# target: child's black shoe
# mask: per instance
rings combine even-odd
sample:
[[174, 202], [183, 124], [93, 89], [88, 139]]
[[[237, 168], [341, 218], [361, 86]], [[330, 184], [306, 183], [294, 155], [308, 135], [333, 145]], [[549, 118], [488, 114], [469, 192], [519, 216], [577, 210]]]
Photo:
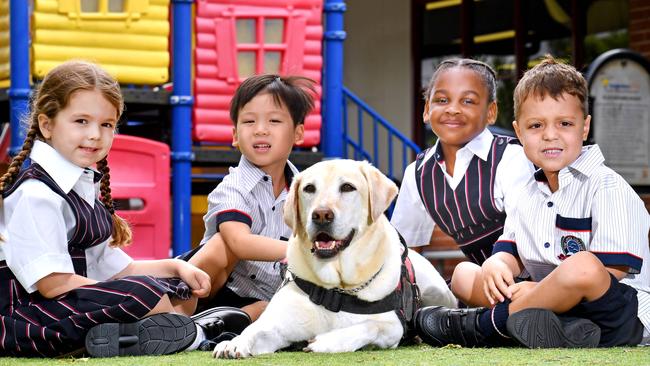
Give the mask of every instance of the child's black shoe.
[[510, 315], [507, 321], [507, 328], [510, 335], [523, 345], [529, 348], [590, 348], [597, 347], [599, 343], [601, 331], [599, 327], [588, 319], [575, 318], [567, 321], [562, 321], [558, 316], [551, 311], [546, 309], [525, 309]]
[[459, 309], [454, 309], [438, 306], [432, 306], [419, 309], [415, 315], [415, 325], [417, 333], [424, 342], [435, 347], [439, 347], [449, 344], [456, 344], [467, 347], [479, 347], [488, 345], [484, 337], [479, 330], [478, 321], [478, 316], [489, 309], [483, 308]]
[[192, 316], [191, 319], [204, 330], [206, 339], [211, 340], [218, 337], [225, 332], [240, 334], [247, 326], [251, 324], [251, 320], [247, 313], [235, 307], [222, 306], [220, 307], [211, 308]]
[[196, 325], [189, 317], [177, 314], [162, 313], [153, 315], [132, 323], [106, 323], [97, 325], [90, 329], [85, 338], [85, 344], [88, 354], [94, 357], [109, 357], [130, 355], [134, 356], [141, 355], [163, 355], [175, 353], [186, 349], [194, 340], [196, 336]]

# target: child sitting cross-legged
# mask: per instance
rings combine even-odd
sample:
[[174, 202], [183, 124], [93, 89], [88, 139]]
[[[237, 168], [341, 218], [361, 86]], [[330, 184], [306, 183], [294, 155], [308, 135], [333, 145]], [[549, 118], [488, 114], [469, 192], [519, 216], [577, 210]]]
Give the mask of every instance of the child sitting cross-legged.
[[[453, 343], [468, 346], [500, 346], [517, 344], [532, 348], [569, 347], [609, 347], [650, 343], [650, 273], [648, 235], [650, 219], [643, 202], [622, 177], [604, 165], [604, 159], [598, 145], [582, 146], [589, 132], [591, 118], [587, 113], [587, 88], [585, 79], [575, 68], [558, 62], [549, 56], [525, 74], [514, 91], [515, 119], [513, 125], [527, 156], [539, 169], [529, 180], [512, 212], [508, 213], [503, 233], [495, 245], [494, 254], [485, 261], [473, 280], [476, 286], [469, 286], [462, 296], [484, 308], [452, 309], [440, 307], [423, 308], [416, 315], [416, 327], [424, 342], [437, 346]], [[515, 278], [525, 271], [531, 275], [531, 281], [516, 282]]]

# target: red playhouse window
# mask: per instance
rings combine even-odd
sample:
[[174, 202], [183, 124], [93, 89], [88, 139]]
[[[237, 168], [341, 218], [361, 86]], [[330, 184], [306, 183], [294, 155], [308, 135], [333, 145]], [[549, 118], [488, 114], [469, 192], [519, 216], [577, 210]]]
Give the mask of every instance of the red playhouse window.
[[[316, 80], [319, 94], [321, 89], [322, 47], [322, 0], [202, 0], [197, 3], [195, 59], [196, 63], [194, 119], [194, 136], [199, 141], [226, 143], [232, 142], [232, 123], [229, 118], [229, 102], [238, 84], [251, 75], [263, 73], [276, 73], [286, 75], [302, 75]], [[317, 101], [315, 110], [305, 121], [305, 141], [302, 146], [316, 146], [320, 140], [320, 101]]]

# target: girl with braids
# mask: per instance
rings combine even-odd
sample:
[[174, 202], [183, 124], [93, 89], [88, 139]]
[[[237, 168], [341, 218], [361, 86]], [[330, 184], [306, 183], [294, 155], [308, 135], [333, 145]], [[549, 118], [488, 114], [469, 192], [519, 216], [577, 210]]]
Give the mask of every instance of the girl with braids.
[[447, 59], [440, 63], [432, 76], [425, 94], [425, 107], [423, 118], [438, 138], [434, 146], [420, 153], [415, 161], [406, 168], [404, 177], [391, 222], [411, 246], [428, 245], [435, 225], [452, 237], [469, 260], [460, 264], [456, 267], [450, 283], [452, 291], [461, 301], [466, 302], [474, 291], [484, 291], [473, 286], [473, 274], [481, 271], [480, 265], [492, 254], [493, 245], [503, 230], [506, 213], [516, 202], [516, 192], [534, 173], [533, 167], [516, 141], [507, 137], [494, 135], [486, 128], [497, 119], [496, 76], [492, 68], [485, 63], [470, 59]]
[[[0, 250], [0, 355], [48, 357], [69, 353], [84, 347], [93, 356], [165, 354], [196, 347], [203, 339], [216, 337], [220, 320], [210, 316], [186, 317], [195, 311], [197, 299], [210, 293], [210, 280], [207, 274], [189, 263], [176, 259], [134, 261], [119, 248], [131, 243], [131, 230], [125, 221], [116, 215], [111, 197], [109, 169], [106, 158], [112, 143], [117, 123], [123, 111], [123, 102], [118, 83], [102, 69], [91, 63], [72, 61], [58, 66], [47, 74], [33, 97], [27, 135], [20, 153], [15, 156], [6, 174], [0, 178], [3, 205], [0, 218], [1, 241]], [[97, 186], [101, 187], [101, 202], [98, 198]]]

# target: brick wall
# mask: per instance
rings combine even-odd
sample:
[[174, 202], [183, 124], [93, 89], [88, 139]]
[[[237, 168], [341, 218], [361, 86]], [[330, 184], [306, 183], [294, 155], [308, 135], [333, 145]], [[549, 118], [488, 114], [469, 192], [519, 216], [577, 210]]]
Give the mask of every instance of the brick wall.
[[650, 1], [644, 0], [630, 0], [629, 5], [629, 23], [628, 27], [629, 39], [629, 48], [642, 54], [645, 58], [650, 59]]

